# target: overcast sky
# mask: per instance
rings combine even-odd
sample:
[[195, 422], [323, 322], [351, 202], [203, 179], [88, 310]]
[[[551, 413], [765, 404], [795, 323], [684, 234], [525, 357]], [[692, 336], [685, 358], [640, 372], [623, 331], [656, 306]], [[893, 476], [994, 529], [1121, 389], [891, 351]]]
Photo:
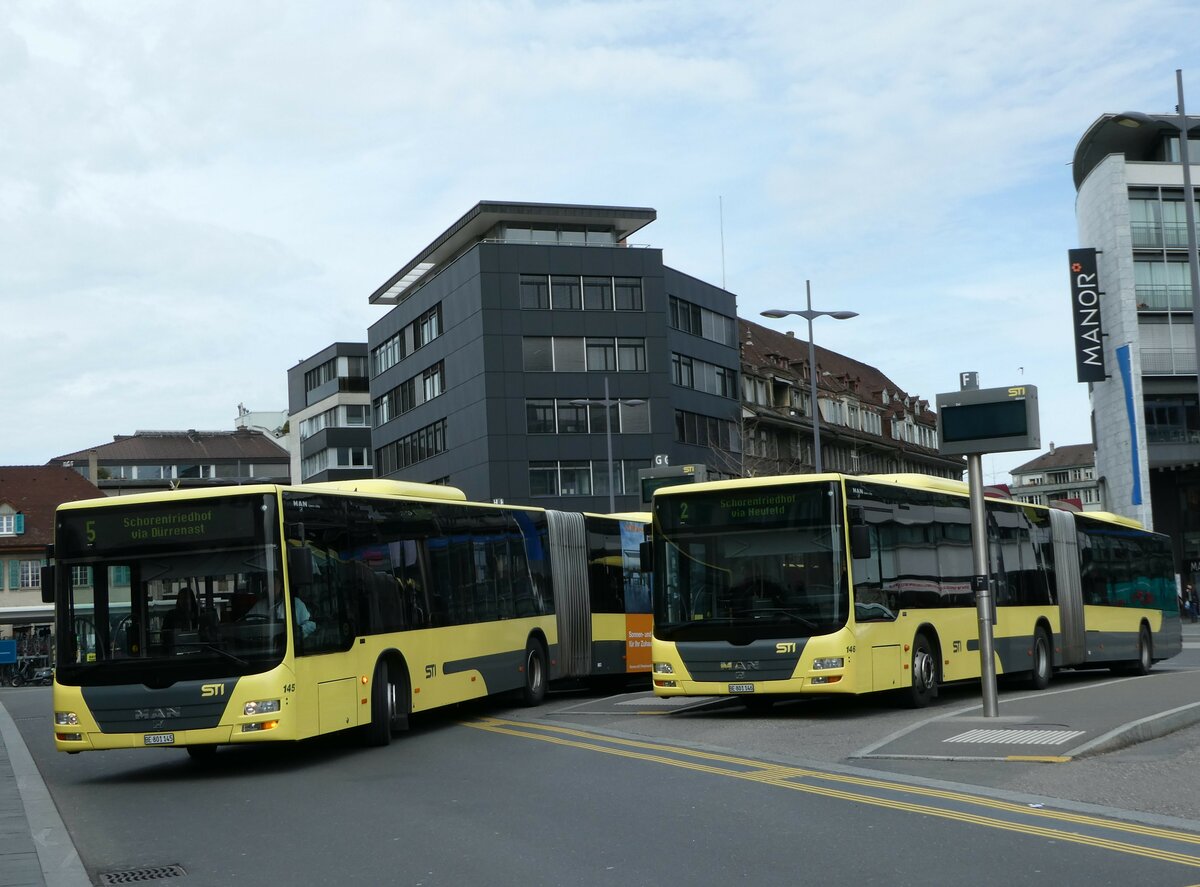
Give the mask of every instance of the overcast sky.
[[[740, 315], [782, 329], [798, 326], [757, 316], [766, 307], [803, 307], [805, 278], [812, 280], [815, 308], [859, 311], [850, 322], [817, 321], [816, 343], [876, 366], [911, 394], [927, 398], [957, 389], [959, 371], [978, 370], [983, 387], [1027, 383], [1039, 386], [1043, 444], [1090, 442], [1086, 387], [1074, 381], [1066, 251], [1078, 244], [1070, 160], [1084, 129], [1105, 111], [1172, 112], [1178, 67], [1200, 112], [1200, 3], [1093, 0], [982, 3], [630, 2], [153, 2], [5, 3], [0, 9], [0, 342], [6, 370], [0, 382], [0, 464], [34, 464], [145, 429], [231, 429], [241, 402], [253, 411], [286, 409], [286, 370], [334, 341], [360, 341], [386, 309], [368, 304], [369, 294], [480, 199], [652, 206], [659, 218], [633, 239], [663, 249], [666, 265], [737, 293]], [[996, 483], [1036, 452], [988, 458], [985, 479]]]

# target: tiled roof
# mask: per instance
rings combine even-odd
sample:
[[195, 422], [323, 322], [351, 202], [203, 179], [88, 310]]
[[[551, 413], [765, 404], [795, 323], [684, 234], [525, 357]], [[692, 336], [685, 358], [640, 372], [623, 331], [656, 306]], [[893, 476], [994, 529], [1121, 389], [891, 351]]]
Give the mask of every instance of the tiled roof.
[[24, 533], [16, 536], [0, 536], [0, 550], [47, 545], [53, 541], [54, 513], [58, 505], [65, 502], [98, 497], [104, 495], [85, 478], [74, 470], [55, 466], [0, 466], [0, 503], [7, 503], [24, 516]]
[[1056, 469], [1095, 465], [1094, 447], [1090, 444], [1079, 444], [1054, 447], [1048, 452], [1040, 455], [1034, 459], [1013, 469], [1010, 473], [1014, 475]]
[[[815, 346], [816, 358], [819, 372], [818, 386], [821, 390], [837, 393], [851, 390], [860, 401], [881, 407], [884, 415], [904, 414], [903, 401], [910, 396], [877, 368], [820, 346]], [[808, 340], [778, 332], [739, 317], [743, 362], [766, 372], [775, 369], [798, 378], [798, 370], [791, 367], [794, 363], [808, 364]], [[935, 424], [935, 415], [924, 399], [914, 398], [911, 411], [928, 424]], [[884, 405], [882, 393], [886, 389], [890, 394], [889, 403]]]
[[112, 442], [55, 457], [50, 464], [73, 460], [86, 462], [93, 450], [99, 462], [155, 460], [222, 460], [285, 461], [289, 459], [288, 451], [262, 432], [245, 429], [234, 431], [139, 431], [132, 435], [117, 435]]

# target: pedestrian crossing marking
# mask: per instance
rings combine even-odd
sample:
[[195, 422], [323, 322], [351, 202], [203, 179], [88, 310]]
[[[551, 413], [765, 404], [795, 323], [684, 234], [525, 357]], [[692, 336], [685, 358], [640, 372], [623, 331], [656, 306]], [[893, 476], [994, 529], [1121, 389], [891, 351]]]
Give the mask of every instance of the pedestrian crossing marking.
[[1076, 737], [1083, 735], [1085, 731], [1072, 730], [1016, 729], [973, 729], [944, 740], [944, 742], [1010, 744], [1031, 744], [1060, 745]]

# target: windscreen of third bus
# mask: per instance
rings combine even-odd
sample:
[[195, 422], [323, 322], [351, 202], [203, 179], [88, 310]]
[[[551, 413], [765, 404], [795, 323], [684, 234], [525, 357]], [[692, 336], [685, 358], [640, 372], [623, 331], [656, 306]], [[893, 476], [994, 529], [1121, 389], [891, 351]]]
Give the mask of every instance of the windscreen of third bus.
[[830, 632], [846, 624], [848, 603], [839, 488], [830, 482], [770, 487], [756, 487], [660, 496], [655, 501], [656, 520], [654, 594], [656, 636], [665, 640], [735, 639], [747, 641], [760, 638], [807, 636]]

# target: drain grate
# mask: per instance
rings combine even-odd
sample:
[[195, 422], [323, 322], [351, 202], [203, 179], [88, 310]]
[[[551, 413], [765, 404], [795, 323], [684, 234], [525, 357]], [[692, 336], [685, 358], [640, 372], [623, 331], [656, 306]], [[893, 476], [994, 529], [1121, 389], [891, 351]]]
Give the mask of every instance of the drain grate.
[[172, 865], [145, 867], [105, 873], [100, 874], [100, 885], [132, 884], [185, 876], [186, 872], [181, 865]]
[[1010, 744], [1033, 744], [1058, 745], [1078, 736], [1083, 735], [1085, 731], [1030, 729], [1021, 730], [1013, 729], [973, 729], [944, 740], [944, 742]]

